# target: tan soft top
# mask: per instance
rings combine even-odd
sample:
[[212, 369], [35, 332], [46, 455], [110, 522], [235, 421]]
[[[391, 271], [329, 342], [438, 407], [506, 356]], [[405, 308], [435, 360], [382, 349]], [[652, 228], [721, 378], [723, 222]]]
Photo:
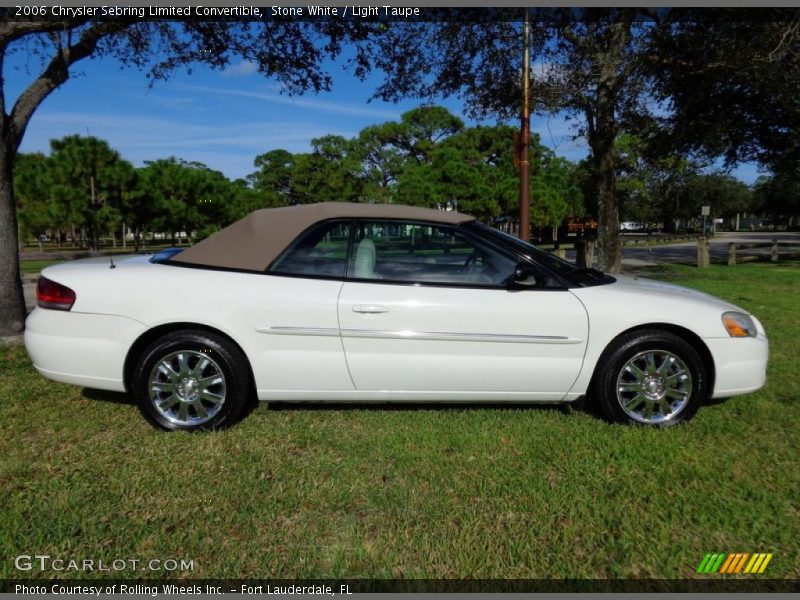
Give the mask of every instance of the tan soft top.
[[448, 224], [459, 224], [474, 220], [470, 216], [459, 213], [400, 205], [327, 202], [323, 203], [257, 210], [213, 235], [172, 257], [171, 261], [215, 267], [260, 271], [264, 271], [300, 233], [319, 221], [341, 218], [396, 219], [420, 220]]

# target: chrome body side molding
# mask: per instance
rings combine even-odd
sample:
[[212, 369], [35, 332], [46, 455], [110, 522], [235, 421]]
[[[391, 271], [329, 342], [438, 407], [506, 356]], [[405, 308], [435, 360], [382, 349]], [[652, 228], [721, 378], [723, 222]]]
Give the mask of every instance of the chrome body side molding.
[[339, 337], [339, 332], [337, 328], [315, 327], [303, 327], [281, 326], [273, 326], [269, 327], [260, 327], [256, 328], [256, 332], [263, 333], [281, 335], [316, 336], [325, 337]]
[[[583, 340], [575, 337], [559, 336], [481, 333], [473, 332], [424, 332], [408, 330], [392, 330], [350, 329], [341, 329], [341, 337], [350, 338], [396, 339], [410, 339], [414, 340], [507, 343], [567, 344], [581, 344]], [[283, 335], [322, 336], [337, 336], [340, 332], [333, 328], [271, 326], [267, 327], [257, 328], [256, 332]]]

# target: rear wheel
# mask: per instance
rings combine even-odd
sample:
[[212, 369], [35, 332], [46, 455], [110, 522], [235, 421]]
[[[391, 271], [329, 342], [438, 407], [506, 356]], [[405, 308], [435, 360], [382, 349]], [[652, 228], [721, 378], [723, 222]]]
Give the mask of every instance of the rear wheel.
[[669, 332], [657, 330], [640, 330], [618, 337], [607, 349], [600, 360], [592, 387], [593, 392], [604, 415], [611, 421], [630, 423], [659, 427], [668, 427], [688, 420], [695, 414], [707, 393], [707, 373], [702, 360], [696, 350], [682, 338]]
[[225, 338], [209, 332], [194, 330], [184, 330], [168, 334], [152, 343], [143, 353], [133, 373], [132, 386], [139, 410], [151, 424], [161, 429], [194, 431], [219, 429], [235, 423], [243, 414], [247, 406], [250, 387], [250, 376], [245, 357], [237, 347]]

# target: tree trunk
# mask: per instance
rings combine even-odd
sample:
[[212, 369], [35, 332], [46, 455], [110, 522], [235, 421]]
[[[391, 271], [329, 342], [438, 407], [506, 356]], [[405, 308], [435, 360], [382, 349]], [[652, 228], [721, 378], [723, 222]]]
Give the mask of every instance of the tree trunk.
[[21, 335], [23, 331], [26, 312], [19, 263], [19, 241], [13, 189], [13, 143], [8, 140], [0, 138], [0, 283], [0, 337]]
[[616, 175], [614, 167], [613, 144], [613, 139], [610, 144], [604, 144], [593, 150], [595, 167], [595, 178], [594, 187], [598, 203], [598, 230], [597, 261], [601, 270], [617, 273], [621, 270], [621, 258], [619, 234], [619, 219], [616, 198]]
[[599, 85], [598, 94], [599, 98], [595, 123], [589, 141], [592, 152], [593, 166], [593, 187], [598, 203], [598, 215], [597, 264], [601, 270], [613, 273], [621, 272], [620, 228], [616, 194], [616, 176], [614, 156], [614, 144], [617, 126], [614, 114], [614, 104], [611, 98], [602, 99], [604, 88]]

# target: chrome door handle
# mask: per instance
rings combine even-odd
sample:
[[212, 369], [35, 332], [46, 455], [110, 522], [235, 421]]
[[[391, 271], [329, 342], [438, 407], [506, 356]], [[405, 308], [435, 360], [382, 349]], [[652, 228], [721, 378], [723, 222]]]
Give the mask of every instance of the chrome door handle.
[[353, 305], [352, 308], [353, 312], [365, 314], [376, 314], [389, 312], [387, 308], [383, 306], [377, 305]]

